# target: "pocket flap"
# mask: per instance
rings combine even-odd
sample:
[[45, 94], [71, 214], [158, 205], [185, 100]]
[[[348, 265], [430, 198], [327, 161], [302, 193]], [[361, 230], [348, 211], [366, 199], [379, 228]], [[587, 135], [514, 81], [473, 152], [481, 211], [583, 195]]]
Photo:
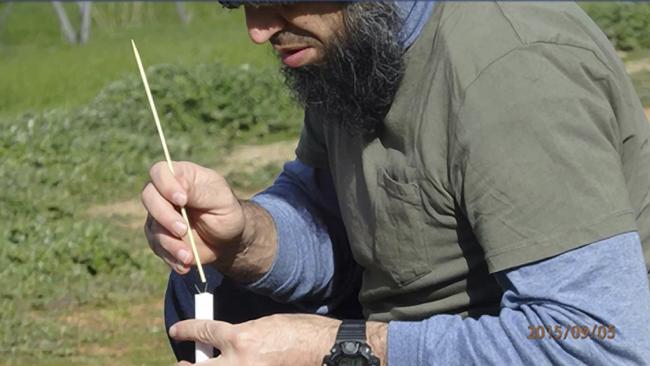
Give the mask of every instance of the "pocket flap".
[[377, 179], [378, 185], [384, 189], [386, 193], [395, 198], [414, 205], [420, 206], [421, 202], [419, 186], [414, 182], [398, 182], [388, 174], [388, 172], [383, 169], [379, 169]]

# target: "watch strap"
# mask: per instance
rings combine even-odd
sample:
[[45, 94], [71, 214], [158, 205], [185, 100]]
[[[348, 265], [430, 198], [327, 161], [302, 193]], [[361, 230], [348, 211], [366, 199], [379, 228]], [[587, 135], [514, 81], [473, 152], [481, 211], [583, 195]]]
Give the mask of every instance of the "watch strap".
[[336, 342], [343, 341], [357, 341], [366, 342], [366, 324], [365, 320], [353, 319], [347, 319], [342, 321], [341, 325], [339, 327], [336, 338]]

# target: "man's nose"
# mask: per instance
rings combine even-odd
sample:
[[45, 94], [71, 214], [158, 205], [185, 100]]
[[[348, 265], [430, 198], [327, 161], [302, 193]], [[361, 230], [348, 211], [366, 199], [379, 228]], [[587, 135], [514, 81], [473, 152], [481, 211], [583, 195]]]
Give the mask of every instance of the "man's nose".
[[261, 44], [266, 42], [275, 34], [280, 31], [285, 27], [286, 23], [279, 10], [272, 7], [264, 7], [256, 8], [247, 6], [245, 10], [246, 20], [249, 37], [254, 43]]

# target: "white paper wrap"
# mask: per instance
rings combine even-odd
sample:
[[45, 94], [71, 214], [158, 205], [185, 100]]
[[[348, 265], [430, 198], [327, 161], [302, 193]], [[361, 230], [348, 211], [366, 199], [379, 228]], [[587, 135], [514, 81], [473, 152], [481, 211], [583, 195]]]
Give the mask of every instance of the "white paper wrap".
[[[213, 320], [214, 316], [213, 311], [213, 294], [207, 292], [198, 294], [194, 295], [195, 305], [195, 319], [200, 319]], [[214, 356], [212, 345], [196, 342], [195, 345], [195, 362], [199, 362], [207, 360]]]

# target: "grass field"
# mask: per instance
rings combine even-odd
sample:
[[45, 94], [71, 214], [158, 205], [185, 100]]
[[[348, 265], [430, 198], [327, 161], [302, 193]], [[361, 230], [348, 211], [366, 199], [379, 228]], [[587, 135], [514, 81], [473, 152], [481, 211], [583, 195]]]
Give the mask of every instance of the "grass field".
[[[169, 365], [173, 360], [162, 325], [162, 299], [168, 270], [147, 248], [141, 228], [145, 215], [138, 198], [149, 165], [163, 157], [140, 83], [129, 42], [135, 38], [145, 63], [170, 144], [172, 158], [193, 160], [222, 171], [243, 197], [271, 182], [284, 159], [291, 157], [300, 122], [300, 111], [289, 103], [274, 68], [276, 62], [267, 47], [251, 45], [246, 35], [241, 11], [228, 11], [213, 3], [185, 3], [193, 20], [183, 26], [172, 3], [132, 2], [94, 3], [93, 27], [88, 45], [69, 45], [63, 40], [51, 3], [14, 3], [0, 30], [0, 310], [0, 365]], [[650, 106], [650, 50], [635, 50], [624, 55], [643, 102]], [[75, 24], [75, 4], [65, 4]], [[0, 15], [8, 4], [0, 4]]]
[[[135, 64], [131, 53], [130, 38], [136, 40], [144, 61], [148, 65], [167, 63], [190, 65], [220, 61], [229, 65], [248, 63], [257, 67], [273, 63], [270, 52], [266, 47], [256, 46], [248, 41], [242, 12], [225, 10], [215, 3], [188, 3], [187, 8], [193, 19], [187, 26], [180, 22], [173, 3], [155, 3], [143, 2], [138, 17], [134, 19], [121, 15], [133, 13], [133, 4], [126, 3], [94, 4], [94, 21], [90, 41], [82, 46], [67, 44], [64, 40], [51, 5], [46, 3], [15, 3], [0, 33], [0, 115], [9, 115], [52, 107], [73, 107], [87, 103], [107, 82], [135, 73]], [[74, 4], [68, 4], [69, 15], [73, 18]]]

